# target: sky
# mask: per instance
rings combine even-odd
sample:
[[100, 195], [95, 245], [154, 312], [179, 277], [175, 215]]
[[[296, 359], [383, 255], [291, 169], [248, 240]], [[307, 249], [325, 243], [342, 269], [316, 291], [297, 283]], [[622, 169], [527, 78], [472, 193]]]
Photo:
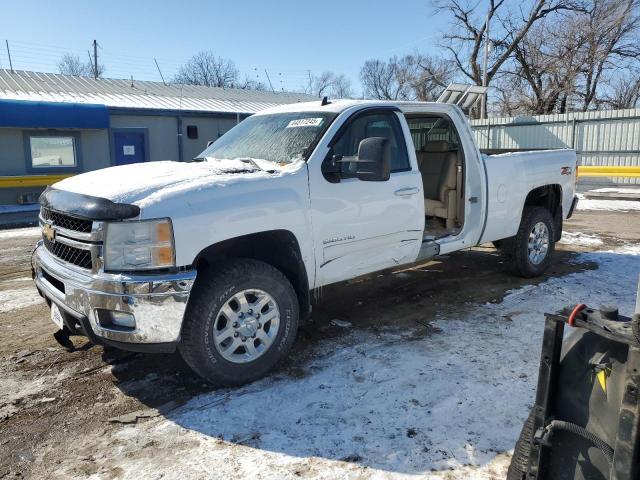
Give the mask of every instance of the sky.
[[74, 53], [87, 60], [93, 38], [99, 42], [98, 59], [105, 65], [107, 77], [160, 81], [160, 77], [152, 59], [156, 58], [166, 80], [172, 78], [179, 66], [200, 50], [210, 50], [219, 56], [233, 60], [243, 75], [268, 84], [264, 70], [268, 72], [275, 90], [301, 90], [308, 82], [308, 71], [318, 74], [325, 70], [346, 74], [351, 80], [356, 92], [360, 92], [359, 70], [366, 59], [386, 58], [419, 50], [426, 53], [433, 52], [444, 23], [434, 12], [429, 0], [327, 0], [312, 2], [286, 0], [196, 1], [169, 2], [107, 0], [97, 1], [72, 1], [0, 0], [0, 41], [0, 68], [9, 68], [5, 43], [8, 39], [14, 69], [56, 72], [59, 59], [64, 53]]

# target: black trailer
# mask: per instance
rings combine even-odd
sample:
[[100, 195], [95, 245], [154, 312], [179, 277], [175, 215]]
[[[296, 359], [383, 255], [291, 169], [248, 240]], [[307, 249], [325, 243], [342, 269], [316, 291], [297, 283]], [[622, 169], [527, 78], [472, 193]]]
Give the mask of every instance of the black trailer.
[[[546, 314], [543, 342], [535, 404], [518, 440], [508, 474], [508, 480], [625, 480], [640, 479], [640, 313], [632, 318], [621, 316], [615, 308], [605, 307], [598, 310], [579, 305], [558, 314]], [[565, 338], [565, 333], [572, 327], [577, 329]]]

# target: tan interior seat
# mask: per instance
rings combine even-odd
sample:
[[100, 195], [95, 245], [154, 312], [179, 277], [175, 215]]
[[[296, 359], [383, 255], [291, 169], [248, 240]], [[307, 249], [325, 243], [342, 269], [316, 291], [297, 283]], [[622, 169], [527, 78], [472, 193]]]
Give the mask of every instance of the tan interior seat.
[[456, 224], [457, 210], [456, 206], [457, 196], [457, 152], [450, 149], [448, 142], [444, 141], [432, 141], [426, 143], [421, 150], [417, 152], [418, 163], [423, 182], [426, 215], [446, 219], [446, 228], [454, 228]]

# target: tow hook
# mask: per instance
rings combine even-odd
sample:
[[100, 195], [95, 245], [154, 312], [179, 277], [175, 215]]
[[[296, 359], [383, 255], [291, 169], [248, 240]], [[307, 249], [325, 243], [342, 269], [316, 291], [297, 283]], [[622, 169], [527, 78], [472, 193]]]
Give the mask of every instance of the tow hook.
[[70, 338], [70, 333], [66, 326], [62, 329], [56, 331], [53, 335], [54, 339], [63, 347], [67, 349], [70, 353], [71, 352], [75, 351], [75, 347], [73, 343]]

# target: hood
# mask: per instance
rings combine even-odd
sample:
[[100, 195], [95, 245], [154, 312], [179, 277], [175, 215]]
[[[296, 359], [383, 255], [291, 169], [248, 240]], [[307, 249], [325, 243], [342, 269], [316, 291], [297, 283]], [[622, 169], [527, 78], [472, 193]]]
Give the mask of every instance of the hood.
[[267, 178], [280, 175], [288, 171], [297, 170], [301, 165], [290, 165], [284, 168], [280, 167], [274, 172], [259, 170], [254, 166], [239, 160], [209, 160], [189, 163], [170, 161], [157, 161], [106, 168], [70, 177], [52, 185], [55, 189], [104, 198], [116, 203], [129, 203], [143, 208], [160, 201], [167, 196], [185, 193], [192, 190], [200, 190], [204, 188], [227, 185], [238, 181]]

